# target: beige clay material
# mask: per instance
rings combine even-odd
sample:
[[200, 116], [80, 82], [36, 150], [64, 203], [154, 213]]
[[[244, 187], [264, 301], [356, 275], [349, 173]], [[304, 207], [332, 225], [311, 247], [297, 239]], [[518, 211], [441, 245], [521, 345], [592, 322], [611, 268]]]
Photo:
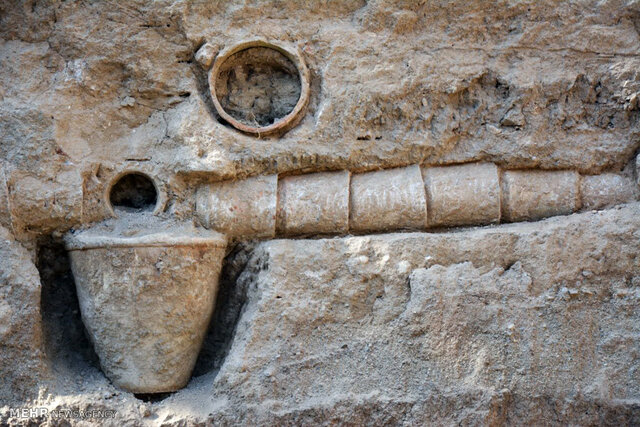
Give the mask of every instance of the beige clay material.
[[548, 217], [573, 213], [580, 208], [580, 175], [573, 171], [504, 171], [501, 177], [502, 199], [502, 216], [504, 221], [511, 222], [535, 220]]
[[277, 175], [254, 177], [244, 180], [220, 182], [201, 186], [197, 191], [196, 198], [196, 216], [201, 225], [224, 233], [231, 237], [273, 237], [275, 233], [275, 223], [278, 179]]
[[350, 196], [350, 231], [378, 231], [408, 229], [422, 229], [426, 228], [427, 212], [427, 206], [423, 181], [420, 168], [417, 164], [411, 166], [353, 175], [351, 179]]
[[278, 191], [277, 234], [291, 235], [313, 233], [348, 233], [349, 221], [349, 193], [350, 173], [345, 171], [328, 172], [286, 177], [279, 180]]
[[225, 255], [226, 239], [217, 232], [203, 230], [182, 229], [157, 233], [141, 233], [131, 236], [114, 236], [112, 232], [90, 231], [66, 237], [83, 321], [99, 358], [102, 370], [116, 386], [134, 393], [154, 393], [175, 391], [185, 386], [189, 380], [213, 311], [222, 261]]
[[616, 174], [606, 174], [582, 177], [575, 171], [510, 170], [502, 171], [493, 163], [474, 163], [421, 169], [418, 165], [352, 175], [347, 171], [316, 173], [279, 178], [275, 175], [267, 177], [256, 177], [246, 180], [205, 185], [197, 191], [196, 213], [201, 224], [234, 237], [266, 237], [311, 234], [344, 234], [350, 231], [361, 232], [375, 232], [408, 229], [420, 229], [447, 226], [481, 225], [532, 220], [575, 212], [581, 209], [599, 209], [638, 199], [638, 190], [632, 178]]
[[630, 177], [622, 175], [609, 173], [598, 175], [585, 175], [581, 177], [581, 187], [582, 209], [586, 210], [593, 209], [601, 209], [636, 200], [638, 196], [638, 188], [635, 181]]
[[480, 225], [500, 222], [500, 189], [498, 168], [493, 163], [475, 163], [462, 165], [426, 168], [423, 171], [427, 196], [428, 212], [428, 227], [447, 226]]

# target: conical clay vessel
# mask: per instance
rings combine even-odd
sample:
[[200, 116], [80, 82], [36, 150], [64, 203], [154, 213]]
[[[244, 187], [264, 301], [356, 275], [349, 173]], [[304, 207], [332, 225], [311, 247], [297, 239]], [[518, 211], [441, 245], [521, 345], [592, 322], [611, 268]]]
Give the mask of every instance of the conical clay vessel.
[[99, 227], [67, 235], [66, 243], [70, 256], [83, 321], [92, 341], [103, 371], [116, 386], [134, 393], [154, 393], [176, 391], [188, 383], [200, 349], [214, 308], [219, 276], [226, 246], [226, 238], [219, 233], [187, 227], [154, 228], [164, 231], [123, 231], [116, 225]]

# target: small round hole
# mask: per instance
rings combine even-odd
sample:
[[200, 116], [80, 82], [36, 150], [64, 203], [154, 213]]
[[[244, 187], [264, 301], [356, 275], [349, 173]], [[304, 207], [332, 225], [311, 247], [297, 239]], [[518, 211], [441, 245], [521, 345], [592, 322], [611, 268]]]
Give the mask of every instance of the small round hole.
[[110, 190], [109, 200], [114, 209], [121, 209], [133, 211], [153, 211], [157, 202], [157, 190], [152, 180], [146, 176], [140, 173], [128, 173], [117, 180]]

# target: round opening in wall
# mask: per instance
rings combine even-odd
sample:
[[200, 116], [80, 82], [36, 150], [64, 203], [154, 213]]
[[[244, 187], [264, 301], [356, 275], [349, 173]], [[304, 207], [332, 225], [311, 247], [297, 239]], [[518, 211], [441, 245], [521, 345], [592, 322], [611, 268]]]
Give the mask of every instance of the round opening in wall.
[[300, 55], [262, 41], [242, 43], [220, 53], [210, 73], [210, 87], [215, 107], [221, 118], [236, 128], [244, 132], [261, 135], [268, 135], [288, 130], [300, 120], [308, 103], [309, 93], [309, 73]]
[[146, 211], [153, 211], [157, 203], [158, 195], [156, 187], [151, 179], [142, 173], [136, 172], [124, 174], [113, 184], [109, 193], [109, 201], [114, 209], [120, 209], [137, 212]]

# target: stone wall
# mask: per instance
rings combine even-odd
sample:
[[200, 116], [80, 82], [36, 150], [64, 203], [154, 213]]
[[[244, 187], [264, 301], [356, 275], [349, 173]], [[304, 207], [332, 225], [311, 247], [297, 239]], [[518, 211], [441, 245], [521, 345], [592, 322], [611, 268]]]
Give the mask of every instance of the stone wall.
[[[636, 158], [640, 142], [640, 4], [621, 0], [572, 2], [540, 1], [244, 1], [222, 2], [178, 1], [13, 1], [0, 3], [0, 421], [26, 424], [11, 408], [115, 409], [114, 424], [256, 423], [261, 424], [640, 424], [639, 211]], [[203, 202], [210, 212], [235, 199], [248, 203], [243, 182], [268, 184], [269, 226], [265, 232], [260, 216], [249, 213], [228, 248], [213, 318], [190, 383], [183, 390], [168, 395], [136, 395], [114, 387], [102, 372], [81, 320], [73, 277], [61, 237], [70, 230], [90, 227], [115, 215], [108, 197], [115, 181], [129, 171], [152, 178], [157, 194], [153, 210], [160, 220], [196, 222], [217, 229], [222, 220], [201, 219], [201, 192], [233, 183], [234, 191]], [[273, 44], [301, 58], [308, 70], [308, 100], [291, 127], [268, 135], [237, 131], [220, 113], [211, 95], [210, 70], [219, 54], [248, 41]], [[400, 168], [421, 170], [425, 193], [415, 218], [392, 210], [359, 210], [354, 189], [367, 187], [366, 177], [390, 175]], [[482, 188], [457, 196], [451, 172], [471, 162], [498, 169], [487, 213], [471, 210], [461, 200], [483, 207]], [[538, 176], [567, 177], [572, 192], [556, 196]], [[336, 193], [316, 222], [305, 206], [325, 203], [312, 197], [323, 190]], [[546, 210], [526, 195], [546, 191], [551, 201], [571, 208]], [[239, 73], [219, 89], [248, 90]], [[269, 93], [290, 103], [291, 87]], [[277, 81], [290, 86], [296, 78], [281, 70]], [[379, 233], [399, 228], [417, 228], [423, 232]], [[248, 101], [226, 95], [224, 106]], [[302, 191], [306, 173], [319, 178]], [[289, 67], [275, 59], [264, 66]]]

